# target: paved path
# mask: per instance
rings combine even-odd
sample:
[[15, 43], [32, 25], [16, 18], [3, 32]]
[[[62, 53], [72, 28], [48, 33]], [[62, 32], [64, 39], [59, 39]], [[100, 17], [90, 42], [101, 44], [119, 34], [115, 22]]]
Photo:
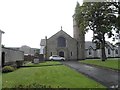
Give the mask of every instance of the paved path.
[[[113, 71], [100, 68], [88, 65], [86, 65], [76, 61], [66, 61], [62, 62], [62, 63], [78, 71], [79, 72], [80, 72], [86, 75], [99, 82], [105, 86], [109, 88], [119, 87], [118, 86], [118, 82], [120, 82], [120, 77], [118, 80], [118, 72]], [[120, 76], [120, 73], [119, 74]]]

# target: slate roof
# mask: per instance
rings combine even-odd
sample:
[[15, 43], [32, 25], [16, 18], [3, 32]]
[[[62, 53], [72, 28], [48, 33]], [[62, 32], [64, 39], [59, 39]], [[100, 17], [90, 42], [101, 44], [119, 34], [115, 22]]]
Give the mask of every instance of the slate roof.
[[65, 34], [71, 38], [73, 39], [75, 38], [72, 38], [69, 34], [68, 35], [65, 31], [61, 30], [59, 31], [55, 34], [53, 35], [49, 38], [48, 39], [52, 38], [54, 36], [60, 33], [64, 33]]
[[96, 47], [95, 43], [93, 43], [90, 41], [86, 41], [85, 44], [85, 49], [89, 49], [89, 47], [93, 47], [91, 48], [96, 49]]
[[106, 41], [106, 44], [112, 49], [114, 49], [114, 46], [108, 41]]
[[[95, 43], [94, 43], [90, 41], [86, 41], [85, 44], [85, 49], [89, 49], [89, 47], [93, 47], [91, 48], [96, 49], [96, 47]], [[112, 49], [114, 49], [114, 46], [108, 41], [106, 41], [107, 46], [108, 46]]]

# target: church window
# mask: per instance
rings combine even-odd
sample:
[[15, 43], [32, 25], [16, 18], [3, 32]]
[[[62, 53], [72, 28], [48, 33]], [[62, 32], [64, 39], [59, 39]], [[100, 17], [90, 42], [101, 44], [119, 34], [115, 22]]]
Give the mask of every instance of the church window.
[[89, 54], [90, 56], [92, 54], [92, 50], [90, 48], [88, 52]]
[[51, 55], [52, 57], [52, 53], [51, 51]]
[[59, 47], [66, 47], [66, 39], [63, 37], [59, 37], [57, 41], [58, 48]]
[[71, 51], [71, 55], [72, 57], [72, 53]]
[[108, 55], [112, 54], [111, 53], [109, 47], [108, 50]]
[[118, 50], [116, 48], [115, 53], [118, 54]]

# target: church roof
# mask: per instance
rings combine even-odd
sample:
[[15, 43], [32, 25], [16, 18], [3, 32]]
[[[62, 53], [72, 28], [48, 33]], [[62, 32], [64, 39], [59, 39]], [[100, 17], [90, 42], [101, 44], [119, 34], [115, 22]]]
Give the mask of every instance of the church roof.
[[114, 46], [108, 41], [106, 41], [107, 46], [108, 46], [112, 49], [114, 49]]
[[[90, 41], [86, 41], [85, 44], [85, 49], [89, 49], [91, 47], [94, 49], [96, 49], [96, 44]], [[108, 41], [106, 41], [107, 46], [106, 44], [106, 46], [112, 48], [110, 49], [114, 49], [114, 46]]]
[[[71, 38], [75, 40], [74, 38], [73, 38], [68, 34], [64, 31], [63, 31], [61, 26], [61, 30], [57, 32], [57, 33], [53, 35], [49, 38], [47, 40], [48, 40], [57, 35], [57, 34], [61, 34], [59, 35], [64, 34]], [[45, 39], [41, 39], [40, 46], [45, 46], [46, 45], [46, 41]]]
[[69, 34], [68, 35], [65, 31], [61, 30], [59, 31], [55, 34], [50, 37], [49, 39], [60, 33], [65, 34], [71, 38], [73, 39], [75, 38], [72, 38]]
[[85, 44], [85, 49], [89, 49], [91, 47], [94, 49], [96, 49], [96, 47], [95, 43], [94, 43], [90, 41], [86, 41]]

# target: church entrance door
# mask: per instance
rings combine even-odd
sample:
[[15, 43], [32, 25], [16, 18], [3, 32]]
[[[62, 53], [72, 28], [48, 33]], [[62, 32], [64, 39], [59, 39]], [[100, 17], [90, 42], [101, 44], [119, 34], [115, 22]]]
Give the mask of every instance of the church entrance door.
[[59, 51], [59, 56], [64, 57], [64, 52], [62, 50], [60, 53]]

